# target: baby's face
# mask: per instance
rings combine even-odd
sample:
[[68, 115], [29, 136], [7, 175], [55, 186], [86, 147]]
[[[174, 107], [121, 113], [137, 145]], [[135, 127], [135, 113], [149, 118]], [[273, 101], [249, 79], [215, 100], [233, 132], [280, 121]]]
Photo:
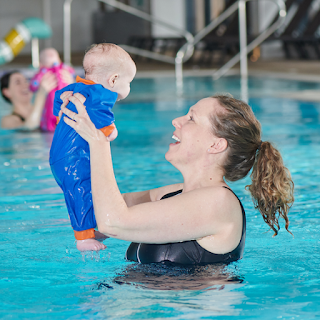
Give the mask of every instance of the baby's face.
[[58, 52], [57, 52], [53, 50], [48, 50], [44, 52], [40, 58], [40, 65], [46, 68], [50, 68], [55, 65], [59, 65], [61, 62]]
[[124, 71], [119, 74], [119, 77], [115, 83], [115, 84], [112, 90], [113, 91], [118, 93], [118, 101], [124, 99], [129, 95], [130, 91], [130, 84], [134, 78], [136, 73], [136, 67], [134, 63], [133, 62], [129, 64], [129, 65]]

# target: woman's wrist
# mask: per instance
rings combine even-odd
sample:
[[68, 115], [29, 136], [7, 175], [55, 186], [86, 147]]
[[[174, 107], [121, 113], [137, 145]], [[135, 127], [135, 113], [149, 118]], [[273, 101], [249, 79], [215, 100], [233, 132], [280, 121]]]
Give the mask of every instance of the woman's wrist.
[[40, 85], [39, 88], [38, 93], [41, 94], [46, 95], [48, 93], [45, 87]]
[[95, 133], [88, 142], [89, 146], [92, 147], [96, 147], [94, 146], [100, 147], [104, 146], [106, 144], [110, 144], [110, 142], [109, 141], [101, 131], [97, 129]]

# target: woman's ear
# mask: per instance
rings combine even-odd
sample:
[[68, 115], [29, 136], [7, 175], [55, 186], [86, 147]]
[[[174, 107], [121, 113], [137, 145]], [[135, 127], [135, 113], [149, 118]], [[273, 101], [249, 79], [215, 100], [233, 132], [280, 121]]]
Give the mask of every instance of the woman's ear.
[[113, 88], [116, 82], [119, 77], [119, 75], [117, 74], [112, 74], [109, 79], [108, 82], [111, 88]]
[[207, 153], [215, 154], [223, 152], [227, 149], [228, 145], [228, 143], [226, 139], [222, 138], [216, 138], [214, 144], [209, 147], [207, 151], [209, 152]]
[[10, 96], [8, 88], [3, 88], [1, 92], [2, 92], [2, 95], [9, 99], [10, 99]]

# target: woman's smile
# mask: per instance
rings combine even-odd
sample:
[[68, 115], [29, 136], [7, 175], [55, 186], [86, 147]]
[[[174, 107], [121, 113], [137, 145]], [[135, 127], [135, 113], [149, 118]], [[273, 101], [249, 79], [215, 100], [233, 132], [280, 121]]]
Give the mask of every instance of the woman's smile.
[[173, 144], [179, 144], [180, 143], [180, 139], [174, 134], [172, 135], [172, 139], [176, 140], [177, 141]]

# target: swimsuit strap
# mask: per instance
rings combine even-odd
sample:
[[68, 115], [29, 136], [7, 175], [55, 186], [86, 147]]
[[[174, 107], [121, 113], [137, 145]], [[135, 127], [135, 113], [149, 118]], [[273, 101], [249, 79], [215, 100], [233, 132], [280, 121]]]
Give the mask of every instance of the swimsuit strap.
[[229, 190], [235, 195], [239, 202], [243, 213], [245, 212], [244, 208], [241, 201], [237, 195], [233, 192], [233, 190], [226, 186], [221, 186], [224, 188], [228, 189]]
[[13, 110], [12, 115], [14, 115], [20, 118], [22, 122], [25, 122], [26, 118], [25, 120], [25, 116], [24, 118], [23, 116], [19, 114], [14, 111]]
[[160, 200], [175, 196], [176, 195], [182, 193], [183, 189], [182, 189], [166, 194], [162, 197], [161, 198]]

